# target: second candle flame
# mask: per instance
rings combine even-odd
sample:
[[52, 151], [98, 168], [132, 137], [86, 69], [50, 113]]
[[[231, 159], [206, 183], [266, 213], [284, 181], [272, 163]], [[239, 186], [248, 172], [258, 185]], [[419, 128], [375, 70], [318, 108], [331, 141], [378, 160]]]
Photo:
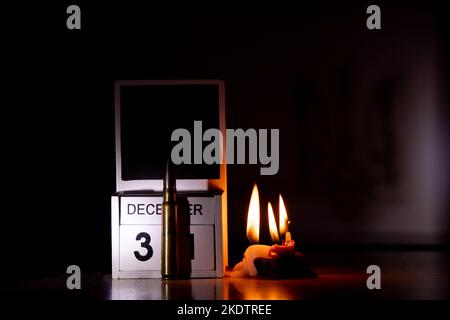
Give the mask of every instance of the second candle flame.
[[272, 242], [277, 243], [279, 240], [279, 236], [276, 223], [274, 214], [272, 206], [270, 202], [268, 202], [268, 217], [270, 234], [272, 241]]
[[282, 197], [280, 193], [279, 198], [279, 217], [280, 235], [281, 237], [285, 236], [285, 235], [288, 230], [288, 224], [289, 224], [286, 207], [285, 205]]

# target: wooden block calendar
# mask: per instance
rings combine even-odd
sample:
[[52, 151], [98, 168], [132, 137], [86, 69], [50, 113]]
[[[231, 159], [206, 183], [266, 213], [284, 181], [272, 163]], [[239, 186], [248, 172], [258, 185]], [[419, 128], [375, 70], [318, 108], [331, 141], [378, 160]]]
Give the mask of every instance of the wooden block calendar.
[[[221, 80], [126, 80], [115, 82], [116, 140], [116, 193], [111, 196], [111, 226], [112, 278], [161, 278], [162, 210], [162, 178], [170, 142], [170, 134], [172, 130], [182, 127], [191, 127], [194, 120], [202, 120], [205, 127], [218, 128], [225, 133], [224, 94], [224, 86]], [[189, 204], [189, 213], [190, 219], [189, 234], [191, 261], [191, 277], [223, 277], [227, 260], [226, 167], [223, 163], [209, 166], [189, 166], [183, 165], [177, 168], [177, 196], [186, 197]], [[160, 110], [157, 121], [155, 121], [155, 110]], [[160, 121], [166, 117], [167, 121]]]
[[[160, 193], [152, 192], [120, 192], [112, 197], [112, 243], [113, 261], [112, 266], [113, 278], [161, 278], [161, 209], [162, 197]], [[192, 277], [223, 277], [223, 267], [222, 242], [222, 207], [221, 200], [222, 194], [217, 192], [183, 192], [178, 194], [188, 197], [190, 212], [191, 258]]]

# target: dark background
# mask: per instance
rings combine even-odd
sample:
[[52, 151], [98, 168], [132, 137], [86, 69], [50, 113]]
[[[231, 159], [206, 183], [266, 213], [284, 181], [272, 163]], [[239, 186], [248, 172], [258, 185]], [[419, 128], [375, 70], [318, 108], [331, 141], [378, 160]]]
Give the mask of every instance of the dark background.
[[[1, 242], [3, 274], [8, 274], [7, 283], [24, 277], [64, 272], [69, 264], [79, 264], [82, 270], [110, 272], [110, 197], [115, 190], [114, 117], [114, 81], [118, 79], [223, 79], [226, 84], [227, 128], [280, 128], [280, 170], [276, 176], [259, 176], [259, 166], [228, 165], [228, 205], [230, 262], [237, 262], [248, 243], [245, 234], [246, 211], [253, 183], [258, 182], [263, 209], [267, 200], [277, 203], [278, 192], [282, 192], [288, 208], [293, 236], [302, 249], [379, 246], [435, 246], [448, 248], [450, 196], [448, 85], [449, 28], [445, 1], [376, 1], [382, 12], [382, 29], [373, 31], [366, 29], [366, 9], [372, 2], [318, 2], [293, 5], [255, 2], [247, 5], [222, 2], [178, 4], [172, 2], [139, 4], [130, 2], [118, 4], [77, 1], [82, 11], [82, 31], [66, 30], [66, 9], [70, 3], [22, 3], [4, 8], [5, 37], [3, 46], [5, 67], [2, 106], [3, 201]], [[268, 243], [266, 214], [263, 210], [261, 240]]]

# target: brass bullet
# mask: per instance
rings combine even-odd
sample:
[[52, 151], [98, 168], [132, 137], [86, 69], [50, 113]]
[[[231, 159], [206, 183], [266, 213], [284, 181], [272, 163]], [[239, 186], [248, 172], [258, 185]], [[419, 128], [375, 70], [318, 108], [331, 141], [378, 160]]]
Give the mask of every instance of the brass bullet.
[[[177, 200], [176, 183], [173, 166], [170, 160], [167, 162], [163, 185], [162, 224], [162, 247], [161, 274], [163, 278], [168, 279], [185, 278], [190, 276], [190, 261], [189, 248], [186, 240], [189, 236], [189, 220], [186, 224], [185, 219], [186, 212], [182, 210], [185, 206], [180, 207], [179, 203]], [[189, 211], [186, 216], [189, 217]]]

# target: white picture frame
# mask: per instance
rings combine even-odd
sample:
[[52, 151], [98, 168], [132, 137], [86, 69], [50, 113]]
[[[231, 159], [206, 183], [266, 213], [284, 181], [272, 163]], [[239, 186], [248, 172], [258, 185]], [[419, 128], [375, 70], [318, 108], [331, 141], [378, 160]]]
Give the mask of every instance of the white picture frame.
[[157, 191], [161, 191], [163, 187], [163, 179], [122, 180], [122, 173], [121, 135], [121, 86], [128, 86], [175, 85], [218, 85], [219, 129], [224, 137], [222, 155], [223, 162], [220, 165], [220, 174], [219, 179], [177, 179], [177, 190], [184, 191], [205, 191], [214, 188], [219, 188], [226, 191], [226, 142], [225, 107], [225, 83], [221, 80], [117, 80], [115, 83], [115, 143], [116, 165], [116, 191], [150, 190]]

